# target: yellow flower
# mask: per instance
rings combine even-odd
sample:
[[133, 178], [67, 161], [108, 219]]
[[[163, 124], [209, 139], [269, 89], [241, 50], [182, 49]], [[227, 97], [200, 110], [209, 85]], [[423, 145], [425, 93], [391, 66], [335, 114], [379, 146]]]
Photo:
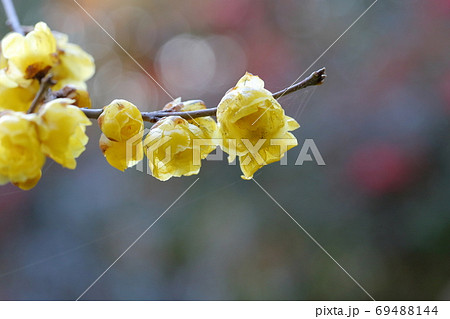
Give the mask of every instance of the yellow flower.
[[222, 139], [221, 148], [230, 155], [228, 160], [233, 161], [236, 155], [240, 157], [241, 169], [244, 174], [243, 178], [250, 179], [257, 170], [263, 166], [279, 160], [287, 150], [297, 145], [297, 139], [289, 132], [296, 129], [300, 126], [295, 120], [285, 115], [284, 111], [280, 105], [273, 97], [270, 91], [264, 89], [264, 82], [257, 76], [247, 73], [238, 81], [236, 86], [228, 91], [218, 105], [217, 116], [219, 129]]
[[[72, 104], [80, 108], [91, 108], [91, 101], [90, 96], [87, 90], [83, 89], [79, 89], [75, 88], [75, 90], [72, 95], [68, 97], [76, 101]], [[65, 87], [71, 87], [71, 85], [67, 86]]]
[[[209, 116], [205, 117], [202, 117], [187, 119], [188, 122], [200, 128], [203, 133], [203, 139], [215, 139], [219, 138], [217, 124], [213, 118]], [[182, 102], [180, 97], [165, 105], [166, 106], [162, 109], [169, 112], [185, 112], [206, 109], [206, 106], [202, 100], [191, 100]], [[202, 146], [205, 147], [204, 152], [208, 152], [208, 154], [214, 150], [218, 146], [212, 143], [211, 144]]]
[[137, 163], [143, 159], [143, 146], [142, 142], [143, 132], [142, 130], [139, 137], [139, 134], [127, 141], [121, 142], [116, 142], [109, 139], [103, 134], [101, 134], [99, 145], [106, 159], [110, 165], [122, 171], [137, 164]]
[[69, 80], [60, 80], [53, 88], [53, 94], [58, 98], [69, 98], [74, 100], [73, 106], [74, 105], [80, 108], [91, 108], [91, 101], [90, 96], [87, 90], [84, 82], [75, 83]]
[[88, 141], [88, 137], [85, 133], [85, 127], [92, 124], [81, 110], [75, 106], [71, 105], [74, 101], [70, 99], [55, 99], [43, 105], [38, 113], [39, 118], [37, 119], [39, 138], [42, 144], [42, 151], [51, 158], [61, 165], [73, 170], [76, 166], [76, 159], [83, 152]]
[[[50, 70], [56, 83], [52, 89], [56, 91], [71, 90], [70, 96], [59, 96], [76, 99], [75, 105], [89, 108], [91, 104], [85, 81], [92, 77], [95, 71], [94, 58], [76, 45], [68, 42], [68, 38], [66, 34], [51, 31], [45, 23], [41, 22], [36, 25], [34, 29], [25, 36], [15, 33], [8, 34], [1, 42], [2, 52], [0, 59], [0, 92], [8, 88], [31, 88], [30, 92], [36, 94], [38, 89], [34, 82], [44, 76]], [[16, 89], [10, 94], [19, 94], [24, 90]], [[14, 106], [13, 110], [24, 109], [24, 107]], [[11, 105], [21, 104], [10, 102]], [[0, 109], [5, 108], [0, 104]]]
[[58, 90], [69, 84], [77, 87], [77, 88], [86, 90], [85, 82], [93, 76], [95, 72], [95, 66], [93, 57], [82, 49], [78, 45], [68, 42], [68, 38], [65, 34], [57, 32], [53, 32], [56, 39], [59, 62], [52, 71], [54, 75], [54, 79], [58, 82], [54, 88], [54, 90]]
[[0, 111], [9, 110], [17, 111], [22, 112], [26, 112], [29, 108], [39, 88], [39, 84], [37, 80], [33, 80], [33, 81], [29, 87], [25, 88], [19, 86], [13, 87], [7, 87], [0, 85]]
[[98, 120], [99, 125], [102, 131], [110, 140], [118, 142], [121, 141], [126, 141], [138, 134], [143, 130], [143, 120], [139, 109], [131, 103], [125, 100], [114, 100], [109, 105], [104, 107], [103, 111]]
[[41, 169], [45, 161], [45, 157], [41, 150], [40, 144], [34, 121], [36, 114], [25, 114], [18, 112], [7, 111], [0, 114], [0, 184], [2, 185], [11, 182], [22, 189], [27, 190], [35, 186], [41, 177]]
[[243, 155], [239, 156], [240, 167], [243, 174], [241, 177], [247, 180], [251, 179], [256, 171], [262, 167], [271, 163], [279, 161], [283, 156], [286, 151], [298, 145], [297, 140], [293, 134], [287, 131], [284, 136], [280, 138], [270, 139], [271, 140], [261, 139], [256, 145], [252, 145], [246, 140], [247, 145], [250, 150], [249, 152]]
[[[218, 138], [218, 130], [217, 125], [215, 121], [212, 117], [208, 116], [206, 117], [200, 117], [192, 119], [188, 119], [188, 122], [195, 125], [200, 128], [203, 132], [205, 138]], [[206, 106], [203, 101], [199, 100], [191, 100], [183, 102], [181, 109], [182, 113], [183, 112], [199, 110], [206, 109]], [[214, 146], [211, 151], [215, 149]]]
[[151, 129], [144, 141], [144, 147], [149, 161], [149, 165], [153, 176], [160, 180], [164, 181], [173, 177], [188, 176], [199, 173], [201, 165], [200, 159], [204, 159], [208, 155], [210, 151], [195, 145], [195, 140], [201, 140], [205, 138], [203, 131], [194, 125], [182, 118], [177, 116], [168, 116], [158, 121]]
[[24, 36], [15, 32], [11, 33], [4, 37], [1, 43], [2, 53], [7, 62], [7, 74], [15, 81], [25, 87], [28, 79], [31, 79], [40, 74], [44, 74], [57, 62], [56, 45], [56, 41], [51, 31], [44, 22], [40, 22], [35, 25], [35, 29]]

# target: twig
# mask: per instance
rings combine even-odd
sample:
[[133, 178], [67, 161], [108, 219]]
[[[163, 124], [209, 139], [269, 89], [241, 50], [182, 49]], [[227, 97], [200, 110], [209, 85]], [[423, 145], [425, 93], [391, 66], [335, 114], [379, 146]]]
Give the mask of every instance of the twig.
[[7, 25], [14, 31], [22, 35], [24, 35], [25, 34], [23, 29], [20, 23], [13, 3], [12, 0], [2, 0], [2, 4], [4, 8], [7, 18]]
[[[183, 112], [169, 112], [165, 111], [141, 112], [143, 120], [147, 122], [154, 123], [160, 119], [164, 117], [171, 116], [178, 116], [185, 119], [189, 119], [208, 116], [215, 116], [217, 111], [217, 107], [213, 107], [215, 108], [210, 108], [199, 110]], [[308, 77], [299, 83], [275, 93], [273, 93], [273, 97], [277, 99], [285, 95], [292, 93], [309, 86], [320, 85], [323, 83], [326, 77], [325, 67], [314, 72]], [[82, 109], [87, 117], [93, 119], [97, 119], [103, 111], [102, 109]]]
[[53, 86], [55, 83], [52, 78], [52, 74], [48, 73], [45, 77], [41, 79], [40, 83], [40, 87], [36, 95], [33, 100], [29, 109], [27, 113], [34, 113], [37, 109], [38, 107], [45, 99], [51, 86]]
[[[209, 108], [200, 110], [181, 112], [153, 111], [155, 112], [141, 112], [142, 117], [144, 121], [152, 123], [156, 122], [160, 119], [164, 117], [171, 116], [177, 116], [181, 117], [185, 119], [189, 119], [208, 116], [216, 116], [217, 107]], [[89, 109], [81, 108], [87, 117], [92, 119], [96, 119], [100, 116], [104, 109]]]
[[213, 107], [215, 108], [209, 108], [200, 110], [181, 112], [168, 112], [164, 111], [146, 112], [142, 112], [142, 116], [143, 120], [149, 122], [154, 123], [158, 121], [160, 119], [164, 117], [171, 116], [178, 116], [185, 119], [191, 119], [201, 117], [211, 116], [215, 116], [217, 111], [217, 107]]
[[287, 88], [273, 94], [274, 99], [278, 99], [285, 95], [289, 94], [298, 90], [305, 88], [309, 86], [322, 85], [326, 77], [326, 68], [322, 68], [314, 72], [308, 77], [299, 83]]

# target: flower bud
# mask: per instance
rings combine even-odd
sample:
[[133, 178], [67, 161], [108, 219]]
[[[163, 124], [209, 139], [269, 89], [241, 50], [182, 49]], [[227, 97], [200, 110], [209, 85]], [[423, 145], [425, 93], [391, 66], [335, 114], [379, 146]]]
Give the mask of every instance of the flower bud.
[[123, 171], [128, 168], [133, 166], [143, 159], [142, 130], [141, 133], [141, 137], [135, 136], [134, 141], [133, 139], [123, 142], [116, 142], [109, 139], [102, 133], [99, 141], [99, 145], [101, 150], [109, 164], [119, 170]]
[[143, 120], [139, 109], [131, 103], [125, 100], [114, 100], [107, 106], [105, 106], [103, 111], [98, 120], [99, 126], [106, 137], [112, 141], [119, 142], [127, 141], [129, 139], [140, 133], [143, 129]]

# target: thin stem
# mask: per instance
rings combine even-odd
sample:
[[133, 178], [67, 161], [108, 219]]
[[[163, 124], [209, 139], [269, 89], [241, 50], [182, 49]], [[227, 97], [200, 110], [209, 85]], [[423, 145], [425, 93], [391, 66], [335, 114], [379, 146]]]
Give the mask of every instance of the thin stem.
[[[142, 116], [143, 120], [147, 122], [154, 123], [160, 119], [164, 117], [171, 116], [178, 116], [185, 119], [191, 119], [200, 117], [211, 116], [215, 116], [217, 111], [217, 107], [213, 107], [215, 108], [210, 108], [199, 110], [183, 112], [170, 112], [164, 111], [142, 112]], [[326, 77], [325, 67], [314, 72], [308, 77], [302, 81], [294, 85], [273, 94], [273, 98], [277, 99], [285, 95], [292, 93], [309, 86], [320, 85], [323, 83]], [[83, 107], [83, 111], [87, 117], [92, 119], [96, 119], [100, 116], [103, 111], [102, 109], [84, 109]]]
[[49, 91], [50, 87], [54, 85], [55, 83], [52, 78], [52, 74], [48, 73], [45, 77], [41, 79], [40, 83], [40, 87], [36, 95], [33, 100], [29, 109], [27, 113], [34, 113], [45, 99]]
[[23, 35], [25, 34], [23, 29], [19, 21], [14, 5], [12, 0], [2, 0], [2, 4], [4, 8], [7, 18], [7, 25], [14, 31], [18, 33]]
[[285, 95], [289, 94], [301, 89], [305, 88], [309, 86], [322, 85], [326, 77], [326, 68], [322, 68], [314, 72], [308, 77], [302, 81], [296, 84], [273, 94], [274, 99], [278, 99]]
[[209, 108], [200, 110], [181, 112], [168, 112], [164, 111], [146, 112], [142, 112], [142, 116], [143, 120], [149, 122], [154, 123], [158, 121], [160, 119], [164, 117], [171, 116], [178, 116], [184, 119], [191, 119], [201, 117], [211, 116], [215, 116], [217, 111], [217, 107], [213, 107], [215, 108]]

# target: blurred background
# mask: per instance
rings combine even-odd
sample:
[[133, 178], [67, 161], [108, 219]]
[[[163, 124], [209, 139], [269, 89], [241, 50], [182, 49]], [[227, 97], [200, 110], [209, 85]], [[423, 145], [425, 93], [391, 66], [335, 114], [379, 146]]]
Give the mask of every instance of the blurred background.
[[[280, 100], [288, 115], [295, 117], [302, 127], [294, 133], [301, 144], [288, 152], [288, 165], [271, 164], [258, 172], [255, 179], [377, 300], [450, 300], [450, 58], [450, 0], [384, 0], [379, 2], [322, 57], [306, 75], [325, 65], [328, 75], [325, 85], [286, 96]], [[0, 187], [0, 300], [74, 300], [199, 176], [199, 181], [158, 221], [152, 229], [83, 296], [85, 300], [368, 300], [368, 296], [253, 182], [241, 180], [239, 166], [229, 166], [226, 161], [205, 161], [199, 175], [161, 182], [134, 168], [122, 173], [109, 166], [98, 148], [99, 130], [95, 124], [87, 129], [90, 141], [74, 172], [47, 161], [40, 184], [26, 193], [10, 185]], [[373, 1], [369, 0], [231, 0], [200, 1], [150, 0], [77, 0], [173, 97], [204, 100], [209, 107], [215, 106], [226, 91], [247, 71], [262, 77], [272, 92], [290, 85]], [[45, 20], [52, 29], [63, 32], [96, 58], [97, 73], [88, 83], [94, 107], [102, 107], [115, 98], [126, 98], [144, 110], [157, 110], [171, 99], [72, 1], [15, 1], [18, 13], [24, 26]], [[313, 138], [327, 166], [320, 166], [314, 161], [294, 166], [304, 140]], [[2, 35], [9, 30], [0, 22]]]

